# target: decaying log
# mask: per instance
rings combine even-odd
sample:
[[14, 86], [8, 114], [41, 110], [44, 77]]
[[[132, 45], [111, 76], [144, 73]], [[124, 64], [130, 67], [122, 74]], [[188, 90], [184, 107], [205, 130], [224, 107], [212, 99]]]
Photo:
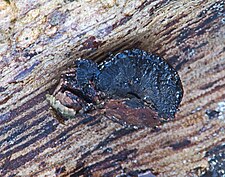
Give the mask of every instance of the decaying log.
[[[136, 1], [127, 0], [121, 1], [110, 0], [106, 1], [73, 1], [67, 0], [35, 1], [0, 1], [0, 163], [0, 176], [70, 176], [88, 175], [99, 176], [110, 176], [124, 174], [136, 175], [143, 172], [148, 171], [157, 176], [190, 176], [199, 175], [209, 167], [206, 152], [223, 142], [225, 138], [224, 126], [225, 122], [225, 93], [224, 89], [225, 77], [225, 6], [223, 0], [190, 1], [186, 0], [177, 1], [163, 0], [144, 1], [140, 0]], [[52, 92], [60, 78], [60, 74], [78, 58], [90, 58], [97, 61], [103, 60], [110, 52], [115, 52], [134, 47], [158, 54], [164, 58], [179, 72], [184, 88], [184, 95], [180, 109], [175, 120], [164, 124], [155, 129], [151, 128], [145, 128], [125, 127], [103, 116], [89, 117], [81, 117], [67, 121], [63, 124], [59, 123], [50, 110], [45, 95]]]

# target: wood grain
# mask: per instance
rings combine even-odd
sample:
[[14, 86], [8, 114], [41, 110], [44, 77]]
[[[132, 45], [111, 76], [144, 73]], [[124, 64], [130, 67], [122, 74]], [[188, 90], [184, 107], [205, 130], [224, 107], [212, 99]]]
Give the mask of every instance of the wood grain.
[[[89, 176], [113, 176], [121, 174], [132, 174], [148, 170], [157, 176], [191, 176], [198, 175], [209, 166], [205, 153], [210, 149], [224, 142], [225, 136], [224, 128], [225, 120], [225, 93], [224, 89], [225, 79], [225, 3], [221, 0], [189, 1], [185, 0], [177, 1], [154, 0], [150, 1], [96, 1], [72, 1], [66, 0], [44, 1], [18, 1], [0, 1], [0, 126], [0, 176]], [[175, 120], [164, 124], [155, 129], [145, 128], [125, 127], [103, 116], [87, 117], [81, 117], [67, 121], [65, 125], [58, 123], [50, 109], [45, 97], [46, 93], [52, 93], [58, 81], [63, 70], [70, 66], [74, 60], [80, 57], [92, 59], [98, 61], [102, 60], [111, 52], [117, 52], [134, 46], [159, 55], [166, 59], [179, 72], [184, 88], [184, 95], [180, 109]], [[216, 110], [220, 113], [214, 119], [206, 115], [206, 110]]]

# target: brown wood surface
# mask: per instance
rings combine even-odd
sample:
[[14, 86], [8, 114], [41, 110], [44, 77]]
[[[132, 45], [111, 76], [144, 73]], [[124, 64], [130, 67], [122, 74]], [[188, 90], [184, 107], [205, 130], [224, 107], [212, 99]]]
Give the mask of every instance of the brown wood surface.
[[[149, 170], [157, 176], [194, 176], [207, 169], [209, 165], [205, 153], [211, 148], [224, 142], [225, 136], [224, 128], [225, 120], [225, 88], [225, 6], [223, 0], [200, 0], [192, 1], [186, 0], [174, 1], [170, 0], [134, 1], [116, 1], [112, 0], [100, 1], [45, 0], [41, 1], [16, 0], [14, 1], [0, 1], [0, 176], [67, 176], [71, 175], [75, 176], [92, 174], [94, 176], [110, 176], [144, 170]], [[59, 79], [61, 72], [71, 65], [72, 61], [79, 57], [88, 58], [98, 61], [102, 59], [111, 52], [116, 52], [133, 46], [160, 55], [176, 68], [181, 78], [184, 89], [184, 96], [175, 120], [160, 126], [156, 129], [148, 128], [142, 128], [138, 129], [125, 127], [103, 116], [99, 116], [92, 118], [78, 118], [65, 122], [65, 125], [58, 123], [51, 111], [45, 97], [46, 93], [52, 93]], [[211, 119], [205, 114], [206, 110], [216, 110], [220, 113], [216, 117]]]

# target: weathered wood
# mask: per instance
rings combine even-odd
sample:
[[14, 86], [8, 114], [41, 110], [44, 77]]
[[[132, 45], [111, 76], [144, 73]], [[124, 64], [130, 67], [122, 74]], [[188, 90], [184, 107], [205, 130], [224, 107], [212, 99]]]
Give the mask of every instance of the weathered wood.
[[[205, 152], [224, 141], [225, 137], [224, 126], [224, 119], [225, 93], [224, 89], [225, 73], [225, 38], [224, 1], [209, 0], [205, 1], [166, 1], [162, 0], [146, 1], [69, 1], [65, 0], [43, 1], [4, 1], [0, 1], [0, 126], [0, 176], [14, 175], [19, 176], [50, 176], [59, 175], [64, 176], [71, 175], [75, 176], [91, 174], [95, 176], [107, 176], [144, 170], [149, 170], [154, 174], [160, 176], [193, 176], [208, 167], [208, 162], [205, 156]], [[93, 118], [79, 118], [67, 121], [64, 125], [59, 123], [54, 117], [45, 98], [46, 93], [51, 93], [59, 79], [60, 73], [78, 57], [91, 58], [98, 61], [103, 59], [110, 51], [118, 51], [132, 47], [137, 47], [157, 54], [168, 60], [179, 72], [184, 88], [184, 96], [181, 107], [174, 121], [161, 125], [157, 129], [147, 128], [139, 129], [124, 127], [103, 116], [97, 116]], [[205, 114], [206, 110], [216, 110], [220, 113], [211, 119]]]

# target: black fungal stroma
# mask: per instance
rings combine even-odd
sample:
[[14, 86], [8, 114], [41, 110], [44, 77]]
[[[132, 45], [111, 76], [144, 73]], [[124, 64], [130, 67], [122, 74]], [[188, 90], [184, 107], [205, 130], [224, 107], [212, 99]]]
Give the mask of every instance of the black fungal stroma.
[[118, 100], [122, 99], [125, 105], [133, 109], [145, 108], [150, 109], [157, 114], [157, 117], [165, 119], [174, 118], [176, 112], [181, 101], [183, 94], [182, 85], [179, 77], [177, 73], [169, 64], [159, 57], [139, 49], [134, 49], [130, 50], [126, 50], [111, 57], [102, 63], [98, 65], [91, 60], [83, 59], [75, 61], [76, 70], [63, 75], [60, 84], [52, 95], [48, 95], [47, 98], [50, 102], [51, 106], [61, 114], [66, 117], [73, 117], [78, 113], [88, 113], [95, 109], [99, 109], [99, 104], [103, 109], [106, 101], [111, 99]]

